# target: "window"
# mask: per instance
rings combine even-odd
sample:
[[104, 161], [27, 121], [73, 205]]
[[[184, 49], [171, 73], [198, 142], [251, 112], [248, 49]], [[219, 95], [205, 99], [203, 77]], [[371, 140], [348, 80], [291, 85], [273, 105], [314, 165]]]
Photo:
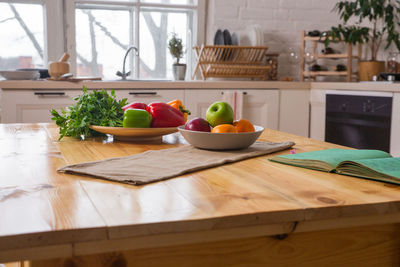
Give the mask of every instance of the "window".
[[45, 41], [44, 34], [44, 7], [41, 3], [36, 4], [14, 3], [10, 1], [9, 3], [0, 2], [0, 70], [26, 68], [44, 68], [46, 58], [47, 59], [44, 45]]
[[183, 41], [186, 51], [185, 57], [182, 61], [188, 64], [188, 76], [192, 71], [194, 55], [192, 49], [193, 44], [204, 42], [204, 25], [198, 21], [204, 21], [205, 13], [205, 0], [62, 0], [0, 0], [0, 69], [37, 68], [47, 67], [48, 62], [58, 60], [65, 50], [70, 53], [71, 71], [81, 76], [101, 76], [105, 79], [118, 79], [115, 73], [122, 70], [122, 64], [124, 56], [128, 48], [134, 46], [139, 49], [139, 57], [134, 53], [130, 53], [127, 58], [126, 71], [133, 70], [130, 78], [149, 79], [172, 79], [172, 60], [167, 47], [168, 40], [172, 32], [176, 32]]
[[74, 52], [76, 59], [76, 64], [75, 68], [78, 75], [98, 75], [106, 79], [118, 79], [115, 73], [122, 70], [123, 58], [128, 48], [134, 46], [139, 49], [139, 57], [132, 52], [127, 56], [126, 71], [132, 70], [130, 78], [149, 79], [172, 79], [172, 58], [169, 53], [167, 45], [172, 32], [176, 32], [183, 41], [187, 53], [182, 61], [187, 62], [190, 74], [193, 54], [191, 48], [198, 36], [192, 33], [197, 31], [195, 20], [198, 15], [198, 5], [192, 0], [141, 0], [133, 1], [125, 0], [121, 1], [103, 0], [92, 1], [75, 0], [70, 9], [74, 11], [73, 16], [67, 18], [75, 23], [75, 32], [71, 31], [69, 35], [68, 46], [69, 50], [76, 48]]

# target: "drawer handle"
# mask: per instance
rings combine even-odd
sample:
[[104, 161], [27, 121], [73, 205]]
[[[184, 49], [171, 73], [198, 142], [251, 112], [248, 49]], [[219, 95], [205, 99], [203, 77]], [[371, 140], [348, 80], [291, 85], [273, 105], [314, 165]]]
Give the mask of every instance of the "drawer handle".
[[[243, 95], [247, 95], [247, 92], [242, 92]], [[225, 92], [221, 92], [221, 95], [225, 94], [223, 93]]]
[[157, 95], [157, 92], [129, 92], [129, 95]]
[[61, 96], [65, 95], [65, 92], [34, 92], [34, 95], [43, 96]]

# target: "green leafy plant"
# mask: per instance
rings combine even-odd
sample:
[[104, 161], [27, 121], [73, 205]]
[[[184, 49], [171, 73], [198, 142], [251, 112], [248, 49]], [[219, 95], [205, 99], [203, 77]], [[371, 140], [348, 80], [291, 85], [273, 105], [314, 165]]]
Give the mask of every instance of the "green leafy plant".
[[168, 43], [168, 48], [171, 54], [176, 61], [176, 64], [179, 64], [180, 59], [183, 57], [183, 44], [182, 39], [178, 37], [176, 33], [172, 33], [172, 36]]
[[[344, 22], [336, 27], [331, 27], [331, 30], [323, 33], [324, 40], [326, 47], [332, 41], [342, 40], [353, 45], [358, 43], [363, 44], [368, 44], [369, 46], [372, 61], [376, 61], [378, 52], [384, 39], [386, 42], [385, 49], [389, 48], [393, 43], [400, 52], [400, 45], [399, 32], [396, 31], [396, 27], [400, 25], [400, 0], [354, 0], [352, 1], [339, 1], [335, 6], [334, 10], [336, 10], [340, 16], [340, 19]], [[357, 19], [355, 25], [346, 25], [352, 17]], [[360, 25], [364, 22], [368, 22], [372, 27], [367, 27]]]
[[127, 99], [119, 100], [121, 101], [116, 100], [115, 90], [112, 90], [110, 96], [105, 90], [88, 92], [86, 87], [83, 87], [83, 94], [75, 98], [76, 104], [72, 105], [65, 109], [61, 109], [61, 114], [53, 109], [51, 112], [52, 116], [52, 120], [54, 120], [59, 128], [60, 135], [59, 140], [60, 140], [65, 136], [69, 136], [77, 138], [84, 138], [103, 134], [101, 134], [89, 128], [90, 125], [94, 125], [114, 127], [122, 127], [123, 113], [122, 107], [126, 105]]

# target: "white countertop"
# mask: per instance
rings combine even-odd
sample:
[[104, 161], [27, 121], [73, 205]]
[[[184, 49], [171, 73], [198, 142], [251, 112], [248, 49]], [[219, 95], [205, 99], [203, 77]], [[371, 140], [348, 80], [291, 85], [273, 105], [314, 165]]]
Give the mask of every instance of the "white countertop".
[[267, 81], [84, 81], [80, 82], [52, 81], [42, 80], [36, 81], [26, 80], [22, 81], [12, 80], [0, 81], [0, 88], [5, 89], [81, 89], [84, 85], [89, 89], [99, 89], [103, 88], [110, 89], [131, 89], [138, 88], [143, 89], [147, 88], [152, 89], [310, 89], [310, 83], [304, 82], [289, 82]]
[[108, 89], [183, 89], [296, 89], [305, 90], [309, 89], [334, 90], [354, 90], [373, 91], [396, 92], [400, 92], [400, 83], [380, 82], [357, 82], [352, 83], [338, 82], [292, 82], [270, 81], [123, 81], [90, 81], [74, 82], [41, 80], [37, 81], [26, 80], [22, 81], [12, 80], [4, 80], [0, 82], [0, 88], [4, 90], [13, 89], [81, 89], [84, 85], [89, 89], [99, 89], [103, 88]]

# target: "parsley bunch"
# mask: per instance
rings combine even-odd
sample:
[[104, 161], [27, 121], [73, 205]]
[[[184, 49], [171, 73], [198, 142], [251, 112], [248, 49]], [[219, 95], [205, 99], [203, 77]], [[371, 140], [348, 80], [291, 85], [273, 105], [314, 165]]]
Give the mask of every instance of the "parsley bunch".
[[61, 114], [53, 109], [51, 112], [53, 121], [54, 119], [60, 131], [60, 140], [65, 136], [69, 136], [77, 138], [82, 138], [99, 135], [101, 134], [89, 128], [90, 125], [106, 126], [113, 127], [122, 127], [123, 113], [122, 107], [126, 104], [127, 98], [119, 101], [116, 98], [115, 92], [113, 89], [110, 96], [105, 90], [88, 92], [86, 87], [83, 87], [83, 94], [73, 99], [78, 102], [74, 105], [70, 106], [65, 109], [61, 109]]

